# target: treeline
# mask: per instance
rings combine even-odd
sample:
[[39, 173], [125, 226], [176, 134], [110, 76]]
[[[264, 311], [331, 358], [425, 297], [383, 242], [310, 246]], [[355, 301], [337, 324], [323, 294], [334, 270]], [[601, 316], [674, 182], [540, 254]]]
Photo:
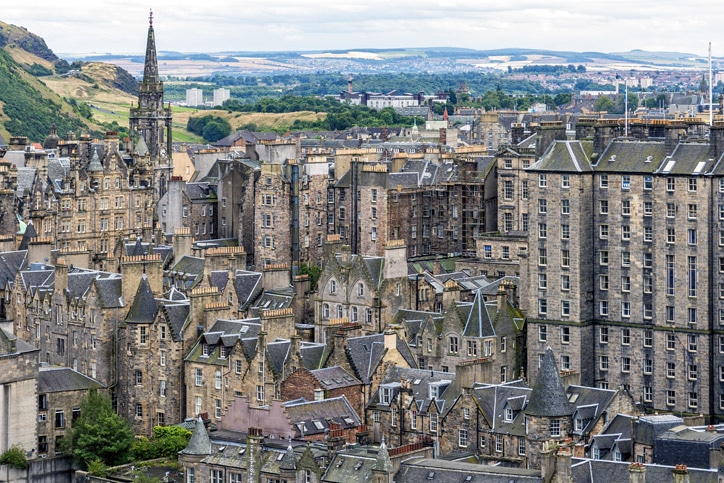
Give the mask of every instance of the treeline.
[[231, 133], [231, 127], [228, 121], [218, 116], [207, 115], [199, 117], [190, 117], [188, 121], [186, 129], [190, 132], [203, 137], [205, 141], [212, 143], [217, 141], [227, 136]]
[[354, 105], [331, 98], [322, 98], [307, 96], [286, 95], [280, 98], [264, 98], [254, 103], [244, 104], [235, 99], [230, 99], [224, 102], [223, 108], [229, 111], [244, 112], [283, 113], [307, 111], [328, 113], [326, 118], [318, 121], [308, 121], [296, 120], [290, 128], [297, 130], [343, 130], [356, 126], [371, 127], [394, 126], [405, 126], [413, 124], [413, 118], [398, 114], [392, 107], [376, 110], [360, 105]]
[[572, 64], [568, 64], [567, 66], [561, 65], [526, 65], [520, 68], [516, 68], [508, 67], [508, 73], [539, 73], [552, 74], [575, 73], [585, 73], [587, 70], [583, 64], [576, 66]]

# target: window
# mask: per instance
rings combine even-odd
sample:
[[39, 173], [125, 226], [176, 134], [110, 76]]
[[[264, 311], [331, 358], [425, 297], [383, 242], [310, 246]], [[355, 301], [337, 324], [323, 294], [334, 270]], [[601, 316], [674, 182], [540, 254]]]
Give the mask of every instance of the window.
[[140, 345], [145, 346], [147, 343], [147, 327], [145, 326], [140, 326], [139, 329], [139, 341]]
[[539, 249], [538, 264], [542, 266], [548, 265], [547, 264], [547, 251], [544, 247]]
[[609, 332], [608, 327], [600, 327], [599, 330], [599, 342], [602, 343], [608, 343], [609, 341]]
[[449, 352], [452, 353], [458, 353], [458, 338], [455, 336], [450, 336], [449, 339]]
[[631, 288], [631, 283], [630, 276], [622, 276], [621, 279], [621, 290], [624, 292], [630, 292]]
[[221, 389], [222, 382], [221, 371], [217, 370], [216, 372], [215, 370], [215, 389]]
[[608, 265], [608, 251], [606, 250], [602, 250], [600, 251], [599, 252], [599, 261], [600, 265]]
[[538, 226], [538, 232], [539, 238], [543, 239], [547, 237], [547, 224], [545, 223], [539, 223]]
[[63, 428], [65, 427], [65, 423], [64, 410], [56, 410], [55, 415], [55, 428]]
[[[688, 289], [688, 297], [697, 297], [697, 256], [689, 256], [687, 261], [688, 261], [687, 273]], [[694, 316], [694, 322], [696, 321]], [[689, 321], [692, 322], [692, 320]]]
[[561, 250], [561, 266], [564, 267], [569, 267], [570, 265], [570, 251], [566, 249], [565, 250]]
[[513, 199], [514, 193], [513, 182], [511, 181], [504, 181], [503, 187], [504, 195], [504, 199], [509, 200]]
[[561, 214], [565, 215], [569, 215], [570, 213], [570, 200], [564, 199], [562, 200], [561, 201]]
[[691, 219], [696, 219], [697, 217], [697, 213], [698, 209], [697, 204], [688, 204], [688, 210], [687, 208], [688, 218]]
[[437, 414], [430, 414], [430, 422], [429, 426], [430, 428], [430, 432], [435, 433], [437, 432], [437, 428], [438, 418]]
[[644, 275], [643, 278], [643, 289], [644, 293], [652, 293], [652, 284], [653, 284], [651, 275]]
[[459, 435], [458, 433], [459, 438], [458, 443], [459, 447], [467, 447], [468, 443], [468, 430], [462, 428], [458, 430]]
[[687, 373], [688, 377], [689, 380], [694, 381], [698, 379], [698, 366], [695, 364], [688, 364], [688, 369]]
[[675, 350], [676, 342], [675, 334], [673, 333], [668, 333], [666, 334], [667, 350]]
[[608, 301], [604, 300], [599, 302], [599, 314], [602, 316], [608, 316], [609, 310], [609, 308]]
[[569, 344], [570, 342], [570, 328], [568, 327], [561, 327], [561, 342], [564, 344]]
[[676, 284], [675, 275], [675, 260], [674, 255], [666, 255], [666, 295], [674, 295], [675, 288]]
[[667, 364], [667, 368], [666, 377], [669, 378], [674, 378], [676, 374], [676, 364], [672, 362], [668, 362]]
[[644, 360], [644, 368], [643, 370], [644, 374], [650, 374], [652, 373], [653, 363], [652, 359], [648, 358], [648, 355]]
[[668, 227], [667, 230], [667, 234], [666, 243], [672, 244], [675, 243], [675, 228], [673, 227]]
[[561, 356], [561, 369], [564, 370], [569, 370], [571, 369], [570, 358], [569, 356]]
[[142, 371], [140, 370], [136, 370], [135, 373], [135, 385], [142, 385], [143, 379]]
[[651, 226], [644, 226], [644, 242], [651, 242], [653, 241], [652, 228]]
[[538, 185], [543, 188], [547, 187], [547, 181], [546, 174], [539, 174], [538, 178], [539, 182]]
[[644, 253], [644, 260], [643, 264], [644, 268], [652, 268], [653, 264], [653, 254], [651, 253]]
[[523, 180], [521, 184], [521, 197], [523, 200], [527, 200], [529, 196], [528, 182], [527, 180]]
[[566, 224], [562, 224], [561, 227], [561, 238], [564, 240], [570, 239], [570, 225]]
[[626, 190], [630, 189], [630, 175], [622, 175], [622, 181], [621, 185], [623, 190]]
[[196, 368], [195, 371], [195, 385], [198, 386], [202, 386], [203, 373], [201, 368]]
[[600, 214], [608, 214], [608, 200], [600, 200], [599, 203], [599, 210]]
[[600, 290], [605, 291], [609, 290], [609, 276], [606, 274], [603, 274], [599, 275], [599, 286]]
[[687, 337], [688, 351], [691, 352], [697, 352], [698, 345], [697, 342], [697, 335], [695, 334], [688, 334]]
[[653, 203], [649, 201], [645, 201], [643, 204], [643, 208], [644, 216], [651, 216], [653, 213]]
[[137, 403], [135, 407], [135, 416], [138, 418], [142, 418], [143, 416], [143, 407], [141, 403]]
[[570, 290], [570, 276], [568, 275], [561, 275], [561, 289], [562, 291], [566, 291]]
[[558, 419], [552, 419], [550, 422], [549, 428], [550, 436], [553, 437], [560, 437], [561, 435], [561, 429], [560, 420]]
[[692, 192], [696, 192], [697, 190], [697, 179], [695, 178], [689, 178], [688, 181], [688, 191]]
[[624, 200], [620, 203], [622, 203], [621, 208], [622, 212], [622, 216], [630, 216], [631, 212], [631, 204], [629, 200]]
[[561, 303], [561, 316], [566, 317], [570, 316], [570, 301], [566, 300], [562, 300]]
[[539, 315], [546, 315], [547, 313], [547, 299], [543, 298], [538, 299]]
[[161, 366], [165, 366], [166, 364], [166, 352], [167, 351], [164, 350], [160, 351], [160, 364]]
[[602, 188], [608, 188], [609, 184], [608, 175], [606, 174], [601, 174], [599, 178], [599, 187]]
[[468, 356], [477, 356], [477, 342], [473, 340], [468, 340], [467, 343], [467, 350]]
[[631, 236], [631, 227], [628, 225], [622, 225], [621, 238], [625, 241], [630, 240]]
[[675, 390], [667, 390], [667, 400], [666, 404], [670, 406], [674, 406], [676, 403], [676, 394]]
[[526, 442], [524, 437], [519, 437], [518, 440], [518, 454], [522, 456], [526, 455]]
[[544, 342], [547, 340], [547, 326], [545, 325], [540, 325], [539, 328], [538, 333], [539, 337], [539, 341]]
[[545, 273], [539, 273], [538, 278], [538, 282], [539, 289], [546, 289], [547, 287], [547, 274]]
[[506, 352], [507, 346], [507, 338], [505, 337], [501, 337], [500, 342], [500, 352], [502, 353]]
[[416, 430], [418, 421], [417, 412], [416, 410], [410, 410], [410, 428], [414, 430]]
[[463, 413], [465, 421], [470, 419], [470, 409], [466, 407], [464, 408], [463, 409]]
[[547, 212], [547, 200], [545, 199], [539, 199], [538, 202], [538, 213], [541, 214], [546, 214]]
[[609, 359], [607, 355], [601, 355], [603, 356], [599, 356], [599, 367], [601, 371], [607, 371], [609, 368]]
[[256, 397], [257, 401], [264, 401], [264, 386], [262, 385], [257, 385], [256, 388]]
[[622, 357], [621, 360], [621, 371], [624, 373], [629, 373], [631, 368], [631, 361], [629, 357]]

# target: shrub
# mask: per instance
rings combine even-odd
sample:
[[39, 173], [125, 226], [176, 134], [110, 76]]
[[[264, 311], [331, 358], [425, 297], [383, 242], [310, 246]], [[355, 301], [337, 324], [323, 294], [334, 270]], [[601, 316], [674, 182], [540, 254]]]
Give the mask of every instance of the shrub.
[[24, 470], [28, 468], [28, 463], [25, 452], [20, 446], [14, 445], [4, 453], [0, 457], [0, 464], [6, 464], [10, 466], [15, 468]]

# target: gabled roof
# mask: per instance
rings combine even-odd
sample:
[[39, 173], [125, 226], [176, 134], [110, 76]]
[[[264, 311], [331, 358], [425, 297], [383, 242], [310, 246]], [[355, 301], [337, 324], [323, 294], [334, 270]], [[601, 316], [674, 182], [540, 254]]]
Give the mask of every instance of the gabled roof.
[[494, 326], [487, 309], [482, 295], [478, 292], [476, 294], [466, 321], [463, 333], [463, 337], [471, 337], [484, 338], [496, 336]]
[[27, 262], [27, 250], [21, 251], [12, 251], [0, 253], [0, 289], [8, 290], [12, 286], [17, 275]]
[[[492, 430], [498, 432], [503, 431], [518, 435], [525, 435], [524, 418], [519, 416], [530, 398], [532, 390], [526, 387], [522, 379], [501, 384], [485, 384], [476, 386], [473, 391], [473, 396], [477, 402], [483, 416]], [[504, 409], [507, 404], [514, 412], [514, 419], [510, 421], [506, 420]]]
[[[384, 334], [376, 334], [372, 335], [350, 338], [348, 339], [346, 351], [351, 364], [356, 373], [357, 377], [365, 384], [370, 384], [372, 376], [381, 362], [386, 352], [384, 348]], [[416, 362], [406, 343], [395, 334], [396, 340], [396, 347], [410, 367], [416, 367]]]
[[630, 141], [618, 139], [611, 142], [598, 159], [594, 170], [601, 172], [640, 173], [653, 173], [659, 168], [666, 157], [666, 151], [664, 141]]
[[132, 305], [125, 320], [128, 323], [135, 323], [148, 324], [152, 323], [155, 318], [158, 308], [158, 304], [154, 297], [145, 273], [142, 276]]
[[320, 368], [324, 360], [324, 356], [326, 347], [326, 344], [320, 343], [302, 342], [300, 349], [301, 357], [303, 366], [311, 371]]
[[254, 272], [239, 270], [237, 270], [234, 280], [234, 286], [241, 310], [244, 310], [250, 306], [256, 299], [263, 290], [262, 283], [262, 274], [258, 272]]

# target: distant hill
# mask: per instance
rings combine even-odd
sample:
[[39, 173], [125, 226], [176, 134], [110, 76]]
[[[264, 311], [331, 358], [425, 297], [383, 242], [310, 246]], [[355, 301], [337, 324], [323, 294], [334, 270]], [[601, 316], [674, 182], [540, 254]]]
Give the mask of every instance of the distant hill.
[[112, 64], [76, 62], [71, 65], [56, 56], [42, 38], [20, 27], [0, 22], [0, 134], [7, 139], [13, 135], [25, 135], [35, 142], [42, 142], [54, 123], [61, 136], [70, 130], [77, 133], [84, 131], [99, 134], [114, 127], [109, 119], [96, 119], [88, 103], [96, 101], [100, 104], [109, 103], [109, 113], [117, 106], [123, 106], [126, 111], [130, 102], [134, 100], [139, 82], [126, 71]]

